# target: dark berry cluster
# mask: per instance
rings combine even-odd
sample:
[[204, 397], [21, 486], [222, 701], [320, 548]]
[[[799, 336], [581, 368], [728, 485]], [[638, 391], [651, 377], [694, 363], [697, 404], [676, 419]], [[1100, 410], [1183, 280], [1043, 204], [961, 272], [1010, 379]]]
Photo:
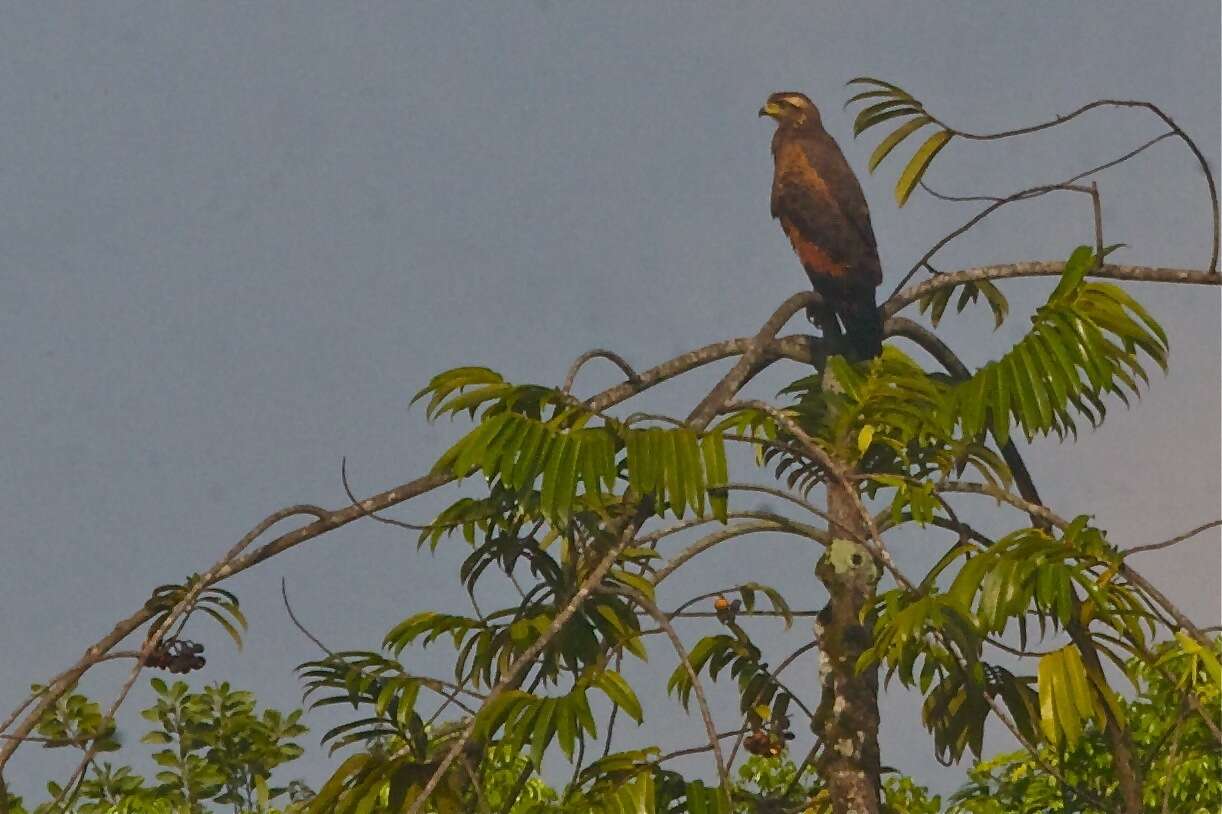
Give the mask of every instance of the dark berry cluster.
[[146, 659], [147, 666], [159, 669], [163, 669], [176, 674], [185, 674], [203, 668], [207, 662], [202, 654], [205, 648], [202, 644], [183, 639], [169, 639], [161, 641]]

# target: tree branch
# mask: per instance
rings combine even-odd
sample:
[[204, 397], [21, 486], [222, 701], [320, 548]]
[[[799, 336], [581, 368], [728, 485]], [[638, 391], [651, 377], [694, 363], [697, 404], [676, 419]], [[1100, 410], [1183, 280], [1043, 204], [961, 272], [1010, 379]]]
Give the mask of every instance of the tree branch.
[[[931, 279], [898, 292], [890, 297], [881, 307], [884, 319], [891, 317], [908, 305], [942, 288], [969, 282], [1024, 277], [1059, 276], [1064, 272], [1064, 261], [1029, 261], [1025, 262], [978, 267], [940, 274]], [[1105, 264], [1088, 272], [1088, 276], [1129, 281], [1175, 283], [1209, 285], [1222, 285], [1222, 275], [1212, 272], [1192, 269]]]
[[720, 412], [723, 407], [757, 371], [757, 366], [766, 359], [769, 344], [784, 325], [800, 310], [816, 303], [819, 299], [815, 293], [808, 291], [792, 295], [775, 311], [752, 340], [736, 364], [689, 415], [688, 421], [693, 424], [705, 425]]
[[623, 372], [630, 383], [638, 380], [638, 376], [630, 364], [618, 354], [606, 349], [593, 349], [582, 354], [573, 362], [565, 378], [562, 388], [563, 393], [570, 393], [578, 373], [585, 363], [596, 358], [604, 358], [614, 363]]

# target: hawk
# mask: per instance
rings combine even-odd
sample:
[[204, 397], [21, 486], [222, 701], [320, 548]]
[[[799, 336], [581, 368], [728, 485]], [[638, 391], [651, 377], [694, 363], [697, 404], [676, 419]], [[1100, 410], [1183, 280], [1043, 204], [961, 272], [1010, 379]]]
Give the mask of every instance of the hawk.
[[796, 92], [775, 92], [758, 113], [775, 119], [778, 126], [771, 143], [775, 166], [771, 197], [771, 213], [781, 224], [823, 305], [810, 314], [828, 338], [845, 334], [849, 348], [857, 358], [873, 358], [881, 352], [882, 325], [875, 299], [875, 288], [881, 283], [882, 273], [866, 200], [858, 181], [836, 142], [823, 128], [818, 110], [806, 95]]

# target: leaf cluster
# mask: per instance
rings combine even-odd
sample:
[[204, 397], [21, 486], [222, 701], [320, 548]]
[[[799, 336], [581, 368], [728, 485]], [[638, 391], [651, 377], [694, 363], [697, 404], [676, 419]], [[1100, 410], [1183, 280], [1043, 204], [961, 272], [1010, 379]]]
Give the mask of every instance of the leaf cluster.
[[950, 141], [955, 133], [941, 124], [927, 112], [923, 104], [901, 88], [893, 84], [869, 77], [858, 77], [849, 81], [848, 85], [858, 85], [868, 88], [851, 97], [845, 106], [860, 103], [865, 105], [856, 116], [854, 123], [854, 136], [858, 135], [870, 128], [894, 119], [905, 119], [903, 123], [883, 139], [871, 154], [868, 164], [871, 173], [903, 140], [928, 125], [934, 124], [939, 128], [919, 146], [901, 172], [895, 188], [895, 198], [900, 207], [904, 205], [936, 156]]
[[[956, 546], [936, 564], [915, 592], [897, 589], [880, 594], [870, 612], [874, 628], [874, 643], [859, 659], [859, 669], [878, 661], [887, 664], [887, 681], [897, 674], [904, 686], [917, 687], [926, 697], [923, 716], [941, 755], [957, 761], [968, 746], [979, 757], [990, 698], [1001, 700], [1018, 728], [1031, 740], [1075, 743], [1089, 720], [1101, 721], [1108, 710], [1119, 719], [1124, 714], [1103, 673], [1087, 667], [1075, 645], [1066, 645], [1040, 656], [1038, 678], [1022, 677], [982, 659], [987, 638], [1004, 635], [1014, 622], [1022, 650], [1028, 648], [1031, 620], [1039, 625], [1039, 641], [1075, 622], [1083, 627], [1100, 622], [1111, 634], [1096, 636], [1097, 651], [1125, 670], [1128, 654], [1145, 652], [1157, 621], [1134, 588], [1118, 577], [1118, 553], [1083, 515], [1057, 537], [1040, 528], [1017, 529], [986, 548], [967, 541]], [[946, 591], [937, 590], [937, 579], [962, 559]]]
[[668, 511], [680, 517], [689, 509], [698, 516], [704, 516], [707, 499], [717, 517], [725, 518], [724, 497], [708, 490], [726, 482], [724, 442], [717, 434], [698, 435], [686, 427], [635, 428], [625, 422], [595, 414], [563, 391], [534, 385], [511, 385], [491, 369], [466, 367], [439, 374], [414, 398], [429, 396], [428, 417], [465, 412], [479, 419], [477, 426], [442, 455], [434, 468], [462, 478], [480, 471], [491, 487], [515, 496], [555, 527], [562, 528], [584, 511], [605, 519], [607, 510], [621, 502], [615, 486], [626, 481], [639, 497], [650, 497], [659, 514]]
[[[231, 592], [216, 587], [209, 587], [202, 590], [195, 599], [192, 606], [184, 616], [179, 627], [180, 631], [192, 613], [197, 611], [211, 618], [230, 636], [240, 651], [242, 644], [242, 633], [247, 629], [247, 621], [241, 610], [237, 596]], [[158, 630], [177, 606], [198, 583], [201, 575], [193, 574], [182, 584], [169, 584], [158, 586], [145, 603], [145, 609], [154, 614], [149, 624], [150, 632]]]

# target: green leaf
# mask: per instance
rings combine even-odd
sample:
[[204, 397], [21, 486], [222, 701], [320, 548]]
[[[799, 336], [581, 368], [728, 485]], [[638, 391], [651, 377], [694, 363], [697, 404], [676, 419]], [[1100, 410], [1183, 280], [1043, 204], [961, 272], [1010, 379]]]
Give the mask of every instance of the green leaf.
[[866, 129], [882, 121], [897, 115], [906, 115], [917, 114], [921, 112], [919, 108], [915, 107], [909, 99], [891, 97], [863, 108], [856, 116], [854, 122], [854, 136], [858, 135]]
[[714, 516], [723, 523], [727, 521], [728, 509], [726, 492], [716, 487], [724, 487], [728, 482], [728, 472], [723, 435], [719, 433], [707, 433], [701, 438], [700, 445], [706, 473], [707, 488], [713, 490], [709, 496], [710, 505]]
[[536, 714], [531, 724], [532, 728], [530, 747], [530, 757], [536, 768], [541, 767], [544, 753], [556, 732], [557, 723], [554, 717], [559, 703], [558, 699], [553, 698], [542, 701]]
[[907, 201], [913, 190], [920, 181], [929, 165], [940, 150], [951, 140], [953, 133], [948, 130], [942, 130], [928, 138], [917, 150], [901, 174], [895, 189], [895, 198], [899, 206], [903, 206]]
[[896, 92], [889, 90], [871, 90], [856, 94], [848, 99], [843, 107], [846, 108], [853, 103], [873, 98], [887, 98], [896, 97]]
[[242, 650], [242, 639], [239, 630], [227, 619], [219, 612], [213, 608], [203, 605], [197, 605], [197, 610], [211, 617], [222, 627], [235, 643], [238, 650]]
[[634, 691], [625, 679], [618, 673], [612, 670], [605, 670], [594, 680], [594, 686], [603, 691], [612, 702], [616, 704], [639, 724], [643, 723], [643, 709]]
[[995, 322], [995, 330], [1000, 328], [1008, 314], [1008, 300], [996, 285], [986, 279], [981, 279], [975, 283], [976, 288], [984, 295], [993, 313]]
[[851, 79], [846, 82], [846, 86], [859, 84], [884, 88], [899, 96], [909, 97], [908, 93], [898, 86], [888, 82], [873, 77], [859, 76]]
[[261, 810], [266, 810], [268, 806], [270, 798], [269, 790], [267, 785], [266, 778], [261, 774], [255, 776], [256, 799]]
[[577, 726], [576, 713], [571, 703], [560, 703], [555, 711], [556, 733], [556, 739], [567, 759], [571, 760], [574, 752]]
[[1075, 293], [1088, 272], [1094, 264], [1094, 257], [1092, 249], [1088, 246], [1083, 245], [1076, 248], [1066, 262], [1064, 269], [1057, 285], [1049, 299], [1049, 303], [1058, 303]]
[[610, 571], [610, 576], [619, 582], [639, 592], [652, 601], [655, 588], [652, 582], [640, 575], [619, 568], [615, 568]]
[[879, 143], [869, 158], [868, 169], [872, 173], [897, 145], [914, 132], [932, 122], [932, 118], [926, 115], [917, 116], [900, 126]]
[[858, 433], [857, 442], [857, 448], [860, 455], [864, 455], [870, 446], [872, 442], [875, 432], [875, 428], [869, 424], [865, 424]]
[[981, 415], [989, 414], [994, 435], [1001, 444], [1009, 438], [1012, 417], [1018, 419], [1027, 437], [1054, 432], [1063, 436], [1065, 430], [1077, 433], [1071, 409], [1097, 426], [1107, 413], [1101, 397], [1110, 393], [1127, 402], [1126, 393], [1139, 393], [1137, 377], [1146, 378], [1135, 356], [1138, 348], [1164, 365], [1166, 352], [1153, 319], [1127, 304], [1127, 294], [1109, 285], [1084, 281], [1079, 275], [1090, 267], [1090, 254], [1079, 249], [1067, 264], [1068, 271], [1052, 300], [1035, 311], [1032, 329], [1000, 359], [981, 368], [969, 381], [955, 385], [958, 412], [965, 434], [972, 435], [979, 429]]
[[657, 429], [657, 442], [662, 454], [662, 459], [666, 475], [666, 491], [672, 513], [678, 518], [685, 514], [687, 498], [687, 485], [683, 469], [678, 436], [681, 430], [668, 431]]

